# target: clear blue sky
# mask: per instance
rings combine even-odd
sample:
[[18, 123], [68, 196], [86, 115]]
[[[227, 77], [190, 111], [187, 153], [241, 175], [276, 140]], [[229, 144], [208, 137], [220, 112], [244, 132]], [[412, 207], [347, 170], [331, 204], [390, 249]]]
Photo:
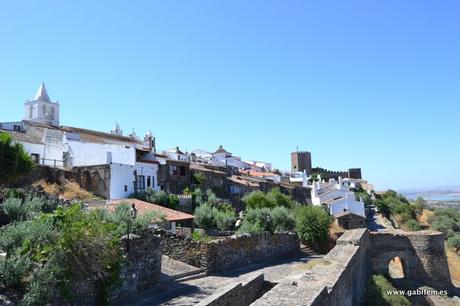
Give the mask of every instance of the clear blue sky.
[[40, 83], [45, 80], [51, 98], [61, 102], [61, 124], [108, 131], [116, 119], [127, 133], [133, 128], [142, 136], [150, 128], [155, 135], [160, 149], [176, 146], [190, 150], [197, 148], [213, 150], [220, 144], [243, 158], [271, 161], [277, 168], [290, 169], [290, 152], [298, 148], [312, 152], [314, 165], [335, 169], [362, 167], [364, 176], [379, 189], [460, 185], [460, 2], [456, 0], [320, 1], [235, 1], [11, 1], [0, 3], [0, 121], [11, 121], [23, 118], [23, 101], [33, 97]]

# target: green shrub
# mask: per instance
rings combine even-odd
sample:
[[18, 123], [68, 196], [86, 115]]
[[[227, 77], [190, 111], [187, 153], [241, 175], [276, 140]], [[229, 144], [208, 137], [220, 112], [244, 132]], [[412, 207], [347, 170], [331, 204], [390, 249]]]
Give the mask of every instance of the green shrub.
[[167, 193], [167, 192], [163, 191], [159, 191], [157, 192], [150, 188], [149, 187], [146, 191], [140, 192], [139, 191], [137, 195], [134, 195], [137, 199], [166, 207], [172, 208], [173, 209], [177, 208], [179, 203], [179, 199], [177, 195]]
[[296, 230], [301, 240], [305, 242], [310, 244], [321, 241], [326, 240], [328, 236], [329, 227], [333, 220], [331, 216], [323, 209], [319, 207], [313, 206], [307, 205], [309, 206], [303, 206], [297, 210], [296, 221]]
[[396, 289], [384, 276], [380, 275], [373, 275], [371, 279], [368, 282], [366, 292], [366, 300], [364, 305], [369, 306], [410, 306], [411, 304], [405, 296], [401, 295], [390, 295], [386, 292], [391, 291], [396, 291]]
[[10, 219], [12, 222], [26, 220], [28, 215], [28, 212], [26, 207], [22, 204], [22, 200], [19, 198], [7, 198], [3, 204], [3, 209]]
[[267, 208], [272, 208], [276, 206], [276, 203], [273, 198], [269, 197], [265, 196], [267, 195], [261, 191], [257, 190], [258, 191], [253, 191], [245, 195], [242, 199], [246, 206], [246, 209]]
[[205, 182], [206, 178], [204, 174], [200, 172], [194, 172], [192, 175], [192, 183], [194, 184], [201, 185]]
[[227, 213], [223, 211], [217, 211], [214, 217], [216, 225], [219, 230], [224, 231], [232, 229], [234, 224], [236, 220], [234, 213]]
[[246, 223], [250, 223], [255, 225], [263, 231], [266, 231], [273, 232], [273, 221], [271, 215], [271, 210], [268, 208], [257, 208], [253, 209], [250, 209], [246, 210], [245, 215], [243, 220], [243, 224]]
[[240, 235], [243, 234], [253, 234], [251, 235], [259, 234], [263, 232], [263, 229], [257, 224], [247, 222], [243, 222], [239, 229], [237, 230], [236, 234]]
[[458, 231], [459, 229], [458, 223], [452, 218], [447, 215], [439, 214], [429, 221], [433, 222], [431, 223], [432, 229], [439, 231], [444, 233], [444, 234], [447, 238], [451, 237], [454, 233]]
[[460, 233], [457, 233], [455, 234], [449, 238], [448, 237], [447, 244], [448, 246], [455, 249], [456, 252], [459, 252], [460, 250]]
[[9, 256], [1, 261], [0, 262], [0, 278], [3, 285], [8, 288], [13, 288], [17, 289], [22, 287], [22, 279], [26, 276], [30, 269], [32, 264], [30, 258], [25, 256], [21, 256], [18, 254], [14, 254], [13, 256]]
[[417, 214], [421, 215], [423, 212], [423, 211], [427, 205], [427, 202], [421, 197], [419, 197], [415, 200], [414, 205], [414, 209]]
[[24, 148], [23, 145], [18, 142], [14, 142], [12, 138], [9, 134], [4, 132], [0, 132], [0, 185], [14, 182], [21, 176], [29, 172], [33, 169], [35, 165], [30, 156]]
[[215, 217], [217, 213], [217, 209], [211, 205], [206, 203], [204, 203], [197, 207], [194, 212], [195, 222], [200, 228], [207, 230], [212, 228], [216, 226]]
[[277, 207], [275, 207], [271, 212], [271, 219], [273, 224], [273, 228], [275, 232], [283, 232], [292, 231], [295, 227], [295, 220], [292, 213], [285, 207], [281, 206]]
[[192, 239], [196, 241], [203, 242], [208, 242], [212, 239], [210, 237], [205, 234], [202, 234], [202, 233], [198, 231], [194, 231], [192, 234]]
[[281, 206], [289, 208], [292, 207], [294, 201], [293, 201], [291, 197], [282, 193], [279, 188], [272, 188], [266, 195], [267, 197], [270, 201], [271, 202], [275, 203], [276, 206]]
[[422, 225], [421, 227], [420, 223], [413, 219], [411, 219], [407, 221], [406, 224], [405, 224], [410, 231], [418, 231], [422, 230]]

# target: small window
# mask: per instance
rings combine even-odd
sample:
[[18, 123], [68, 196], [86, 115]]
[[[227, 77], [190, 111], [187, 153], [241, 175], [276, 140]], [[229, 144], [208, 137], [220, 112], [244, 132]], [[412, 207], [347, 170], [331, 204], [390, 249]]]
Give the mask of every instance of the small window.
[[36, 153], [32, 153], [31, 156], [34, 162], [38, 164], [40, 163], [40, 155]]
[[149, 176], [147, 176], [147, 188], [151, 187], [151, 177]]
[[143, 175], [138, 175], [137, 182], [137, 189], [140, 190], [145, 190], [145, 176]]
[[154, 176], [150, 177], [152, 178], [152, 182], [151, 183], [152, 188], [154, 188], [155, 184], [155, 177]]
[[174, 175], [178, 175], [177, 166], [173, 165], [171, 168], [172, 174]]
[[179, 171], [180, 169], [180, 176], [185, 176], [186, 174], [186, 170], [185, 166], [180, 166]]
[[124, 192], [127, 192], [128, 190], [128, 186], [126, 185], [124, 185]]
[[14, 125], [13, 128], [13, 130], [18, 132], [21, 131], [21, 126], [19, 125]]

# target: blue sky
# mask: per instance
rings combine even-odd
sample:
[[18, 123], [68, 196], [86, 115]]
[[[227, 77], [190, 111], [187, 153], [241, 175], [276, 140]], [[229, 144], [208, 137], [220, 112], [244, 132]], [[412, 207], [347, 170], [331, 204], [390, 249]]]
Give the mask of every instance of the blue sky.
[[278, 168], [289, 169], [291, 151], [298, 149], [312, 151], [313, 165], [334, 169], [362, 167], [364, 176], [379, 189], [460, 185], [460, 2], [455, 0], [321, 1], [216, 1], [15, 1], [0, 2], [0, 122], [22, 119], [24, 99], [32, 98], [43, 80], [46, 84], [51, 98], [61, 102], [61, 124], [108, 131], [116, 120], [127, 133], [133, 129], [142, 136], [150, 128], [157, 138], [158, 148], [179, 147], [190, 150], [197, 148], [213, 150], [220, 144], [243, 158], [271, 161]]

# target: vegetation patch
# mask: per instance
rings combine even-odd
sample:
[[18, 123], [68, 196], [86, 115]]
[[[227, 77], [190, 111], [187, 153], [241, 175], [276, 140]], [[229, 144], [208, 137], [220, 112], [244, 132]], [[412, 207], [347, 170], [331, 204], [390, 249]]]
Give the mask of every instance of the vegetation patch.
[[389, 294], [389, 292], [398, 291], [384, 276], [380, 275], [373, 275], [370, 279], [367, 285], [366, 296], [366, 301], [363, 305], [370, 306], [410, 306], [411, 304], [405, 296], [401, 295], [395, 295]]

